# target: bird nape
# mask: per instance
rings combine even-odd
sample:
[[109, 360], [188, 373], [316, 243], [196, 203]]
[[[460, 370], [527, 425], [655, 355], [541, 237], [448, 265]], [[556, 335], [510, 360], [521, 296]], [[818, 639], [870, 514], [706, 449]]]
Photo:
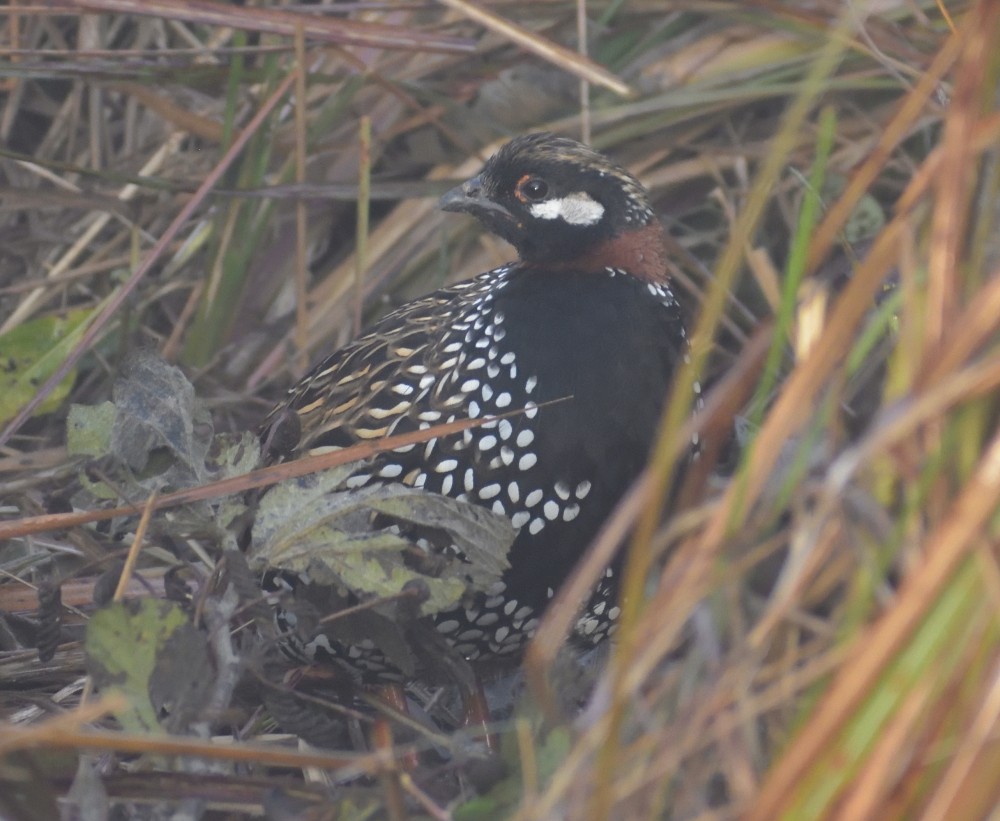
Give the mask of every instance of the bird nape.
[[[484, 589], [468, 589], [461, 606], [426, 617], [443, 643], [474, 665], [516, 664], [548, 604], [647, 459], [675, 370], [687, 353], [685, 318], [667, 277], [662, 230], [641, 184], [630, 173], [601, 154], [573, 140], [542, 133], [514, 138], [489, 159], [479, 174], [442, 197], [442, 209], [470, 214], [517, 249], [518, 259], [402, 306], [379, 321], [364, 335], [324, 359], [265, 419], [261, 438], [274, 441], [274, 427], [291, 419], [299, 441], [270, 457], [274, 461], [464, 419], [487, 420], [477, 427], [377, 455], [343, 482], [345, 490], [397, 483], [466, 501], [506, 517], [517, 531], [503, 575]], [[368, 684], [401, 678], [371, 641], [344, 642], [319, 633], [303, 643], [308, 654], [318, 649]], [[612, 633], [619, 610], [616, 598], [619, 565], [611, 565], [580, 610], [571, 639], [580, 646], [592, 647]], [[427, 551], [455, 549], [424, 541]]]

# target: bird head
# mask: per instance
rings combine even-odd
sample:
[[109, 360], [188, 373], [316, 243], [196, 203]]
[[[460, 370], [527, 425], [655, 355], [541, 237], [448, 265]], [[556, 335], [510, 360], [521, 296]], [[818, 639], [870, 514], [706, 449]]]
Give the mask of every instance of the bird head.
[[493, 155], [478, 174], [446, 194], [439, 203], [443, 210], [469, 213], [493, 233], [509, 242], [517, 251], [521, 262], [528, 266], [586, 270], [617, 269], [650, 281], [666, 280], [662, 229], [651, 208], [646, 191], [633, 175], [600, 153], [576, 141], [544, 132], [515, 138]]

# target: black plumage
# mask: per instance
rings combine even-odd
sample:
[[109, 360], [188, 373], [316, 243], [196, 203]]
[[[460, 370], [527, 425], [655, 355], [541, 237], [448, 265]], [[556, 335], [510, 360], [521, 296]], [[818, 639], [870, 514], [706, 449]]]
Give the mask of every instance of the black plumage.
[[[537, 133], [511, 141], [489, 160], [480, 174], [442, 198], [442, 208], [471, 214], [517, 249], [519, 260], [405, 305], [377, 322], [369, 332], [324, 360], [265, 420], [263, 437], [292, 411], [301, 431], [295, 454], [352, 444], [469, 417], [479, 419], [526, 409], [453, 436], [379, 455], [346, 482], [347, 489], [392, 481], [464, 499], [508, 517], [519, 532], [510, 555], [510, 569], [492, 589], [475, 591], [464, 606], [433, 617], [438, 632], [462, 655], [475, 662], [517, 657], [552, 596], [647, 459], [674, 370], [688, 351], [683, 316], [665, 272], [662, 231], [636, 178], [601, 155], [572, 140]], [[581, 613], [575, 628], [576, 640], [590, 645], [607, 636], [617, 615], [615, 570], [611, 567]], [[355, 661], [362, 655], [355, 647], [334, 649]]]

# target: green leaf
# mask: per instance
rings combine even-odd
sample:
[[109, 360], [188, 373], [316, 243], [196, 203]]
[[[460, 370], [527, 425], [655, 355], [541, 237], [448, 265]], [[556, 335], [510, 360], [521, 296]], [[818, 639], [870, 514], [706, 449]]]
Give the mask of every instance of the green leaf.
[[[517, 533], [507, 519], [475, 505], [401, 485], [394, 484], [344, 491], [343, 482], [359, 468], [354, 464], [280, 483], [262, 498], [254, 524], [253, 545], [248, 557], [255, 564], [301, 573], [307, 571], [315, 583], [345, 586], [360, 596], [395, 596], [411, 581], [425, 581], [429, 595], [421, 609], [424, 616], [455, 607], [468, 587], [481, 590], [501, 578], [508, 565], [507, 553]], [[463, 556], [445, 557], [429, 572], [419, 572], [404, 555], [414, 544], [387, 524], [407, 523], [445, 533]], [[382, 524], [373, 520], [372, 512], [381, 513]]]
[[67, 449], [70, 455], [100, 457], [107, 455], [111, 448], [112, 429], [116, 412], [113, 403], [107, 401], [97, 405], [91, 406], [76, 404], [70, 406], [67, 422]]
[[[67, 312], [63, 317], [45, 316], [24, 323], [0, 336], [0, 424], [13, 418], [35, 395], [43, 383], [55, 372], [84, 330], [84, 322], [90, 314], [90, 310], [78, 309]], [[72, 369], [38, 408], [36, 413], [48, 413], [56, 409], [68, 394], [75, 379], [76, 371]]]
[[377, 496], [369, 503], [372, 508], [395, 518], [416, 524], [443, 530], [452, 538], [464, 557], [463, 574], [474, 586], [485, 587], [500, 579], [505, 570], [509, 568], [507, 553], [518, 533], [506, 517], [495, 513], [480, 506], [441, 495], [397, 485], [385, 488], [386, 494]]
[[[380, 597], [392, 596], [400, 593], [408, 583], [421, 580], [427, 584], [428, 598], [423, 602], [422, 611], [425, 615], [447, 610], [458, 603], [465, 591], [465, 584], [457, 578], [431, 578], [405, 567], [400, 556], [398, 561], [391, 559], [387, 562], [380, 556], [368, 556], [361, 549], [339, 555], [334, 561], [325, 562], [323, 558], [317, 558], [316, 564], [326, 565], [335, 572], [335, 578], [353, 589]], [[311, 574], [319, 583], [324, 580], [317, 577], [314, 563]]]
[[[205, 466], [212, 481], [219, 481], [224, 479], [246, 474], [260, 465], [260, 441], [257, 435], [249, 430], [237, 433], [221, 433], [214, 436], [205, 459]], [[216, 522], [223, 528], [227, 527], [246, 511], [245, 494], [236, 494], [212, 500], [211, 504], [215, 511]]]
[[96, 612], [88, 623], [85, 640], [87, 670], [99, 689], [115, 689], [124, 693], [129, 700], [130, 708], [116, 715], [123, 727], [131, 732], [147, 732], [160, 730], [158, 711], [151, 696], [153, 674], [176, 631], [190, 626], [188, 618], [178, 604], [148, 598], [113, 604]]

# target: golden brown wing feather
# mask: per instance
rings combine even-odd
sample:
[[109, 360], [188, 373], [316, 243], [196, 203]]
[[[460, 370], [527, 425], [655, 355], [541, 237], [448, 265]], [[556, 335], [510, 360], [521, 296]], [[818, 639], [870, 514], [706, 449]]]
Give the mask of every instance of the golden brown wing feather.
[[463, 321], [477, 299], [486, 293], [511, 270], [508, 265], [411, 302], [382, 318], [366, 333], [322, 361], [265, 419], [261, 430], [266, 431], [289, 411], [296, 413], [302, 431], [294, 453], [299, 455], [385, 437], [403, 426], [400, 432], [442, 420], [460, 406], [465, 398], [458, 377], [461, 362], [457, 352], [464, 333]]

